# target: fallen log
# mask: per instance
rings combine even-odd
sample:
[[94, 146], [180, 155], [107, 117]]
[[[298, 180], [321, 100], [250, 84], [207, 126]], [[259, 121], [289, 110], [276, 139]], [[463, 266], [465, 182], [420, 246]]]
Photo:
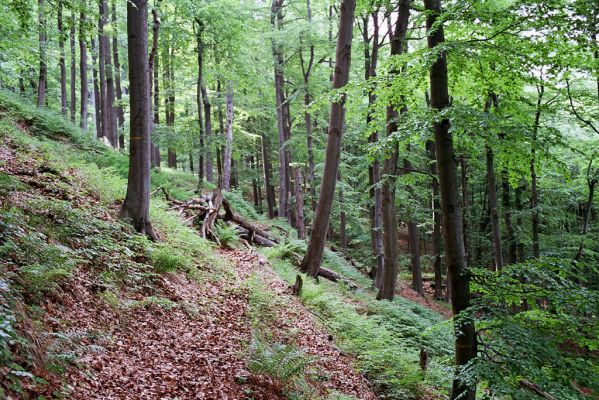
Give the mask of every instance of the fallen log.
[[326, 269], [321, 267], [319, 270], [318, 276], [334, 282], [341, 282], [345, 284], [352, 289], [356, 289], [359, 287], [355, 283], [350, 280], [331, 270]]
[[267, 247], [273, 247], [277, 244], [269, 238], [258, 234], [255, 232], [250, 231], [241, 226], [237, 225], [237, 229], [240, 233], [240, 237], [248, 242], [252, 242], [260, 246]]
[[225, 215], [224, 217], [225, 221], [230, 221], [249, 231], [262, 237], [273, 243], [270, 247], [277, 243], [275, 240], [271, 238], [269, 233], [265, 230], [254, 224], [250, 222], [245, 220], [239, 216], [233, 211], [229, 202], [225, 199], [223, 199], [222, 204], [225, 211]]

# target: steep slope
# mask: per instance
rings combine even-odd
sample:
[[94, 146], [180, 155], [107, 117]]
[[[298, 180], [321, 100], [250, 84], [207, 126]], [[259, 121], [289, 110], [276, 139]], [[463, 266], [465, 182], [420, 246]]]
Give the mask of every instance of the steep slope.
[[[359, 284], [358, 290], [324, 281], [317, 284], [306, 279], [300, 297], [293, 296], [289, 287], [295, 279], [294, 259], [306, 244], [292, 240], [284, 224], [272, 221], [279, 228], [270, 230], [284, 243], [263, 253], [237, 245], [230, 229], [221, 225], [219, 233], [236, 250], [223, 250], [200, 238], [157, 194], [152, 201], [152, 219], [161, 236], [161, 243], [149, 242], [116, 217], [126, 184], [127, 158], [95, 142], [56, 115], [20, 103], [0, 92], [0, 311], [0, 394], [9, 398], [47, 398], [100, 399], [195, 398], [218, 399], [436, 399], [448, 385], [447, 372], [451, 362], [451, 330], [442, 317], [402, 298], [392, 303], [374, 301], [369, 280], [335, 254], [327, 251], [324, 265]], [[195, 179], [192, 175], [167, 169], [152, 172], [153, 188], [164, 187], [173, 197], [184, 200], [194, 195]], [[247, 219], [261, 219], [237, 192], [228, 198]], [[420, 368], [419, 354], [423, 351], [431, 357], [426, 372]]]

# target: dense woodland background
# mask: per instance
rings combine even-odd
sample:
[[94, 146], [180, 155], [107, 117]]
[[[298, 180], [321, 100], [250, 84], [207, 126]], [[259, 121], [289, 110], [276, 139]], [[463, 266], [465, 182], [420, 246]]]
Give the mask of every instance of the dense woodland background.
[[[346, 290], [366, 290], [369, 303], [410, 295], [455, 318], [455, 344], [444, 326], [441, 340], [420, 337], [409, 351], [417, 351], [418, 360], [376, 359], [395, 342], [363, 337], [375, 350], [360, 368], [382, 398], [436, 398], [453, 384], [450, 398], [523, 398], [570, 399], [596, 398], [598, 391], [599, 235], [596, 190], [599, 178], [599, 8], [596, 0], [502, 1], [464, 0], [439, 1], [313, 0], [135, 0], [130, 2], [78, 0], [4, 0], [0, 7], [0, 107], [4, 118], [40, 134], [85, 145], [64, 148], [64, 168], [73, 162], [65, 152], [111, 154], [90, 160], [117, 177], [127, 178], [127, 192], [107, 195], [137, 230], [158, 243], [170, 240], [166, 226], [150, 222], [153, 198], [164, 194], [170, 210], [176, 209], [204, 237], [225, 245], [239, 236], [248, 244], [265, 247], [306, 275], [284, 270], [297, 292], [315, 290], [309, 277], [334, 280]], [[4, 199], [0, 223], [0, 253], [7, 265], [21, 265], [9, 238], [11, 201]], [[426, 375], [429, 355], [434, 366], [422, 387], [401, 392], [422, 376], [406, 374], [399, 364], [415, 364], [414, 371]], [[381, 311], [381, 329], [408, 323]], [[16, 352], [13, 342], [4, 346], [5, 369]], [[345, 338], [351, 328], [332, 321], [334, 334]], [[10, 183], [11, 163], [4, 159], [0, 178]], [[116, 183], [99, 180], [91, 185], [109, 192]], [[342, 269], [331, 268], [331, 257], [337, 257]], [[422, 326], [444, 325], [431, 317]], [[348, 351], [363, 360], [365, 349]], [[7, 266], [2, 282], [12, 279]], [[17, 190], [7, 183], [5, 196]]]

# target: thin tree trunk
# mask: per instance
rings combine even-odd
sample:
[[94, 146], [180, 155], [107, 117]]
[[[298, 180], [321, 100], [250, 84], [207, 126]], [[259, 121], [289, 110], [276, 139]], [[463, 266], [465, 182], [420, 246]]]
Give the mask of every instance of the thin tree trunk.
[[[164, 82], [166, 86], [165, 100], [166, 122], [167, 126], [173, 127], [175, 122], [175, 97], [172, 72], [173, 72], [171, 65], [173, 63], [170, 45], [166, 47], [166, 55], [164, 65]], [[168, 163], [167, 163], [170, 168], [177, 169], [177, 157], [176, 150], [170, 146], [167, 151]]]
[[295, 194], [296, 222], [298, 238], [301, 239], [305, 239], [305, 230], [304, 207], [304, 200], [302, 188], [302, 176], [300, 167], [296, 167], [295, 174]]
[[[437, 171], [435, 149], [435, 143], [431, 140], [427, 140], [426, 145], [429, 158], [431, 160], [430, 167], [430, 172], [433, 177], [432, 182], [432, 199], [431, 204], [433, 213], [433, 228], [431, 240], [432, 253], [434, 258], [433, 263], [433, 268], [435, 276], [435, 284], [434, 297], [437, 301], [443, 299], [442, 292], [442, 285], [443, 281], [442, 270], [441, 247], [441, 219], [439, 197], [439, 186], [437, 176]], [[446, 293], [448, 292], [449, 282], [446, 282]], [[449, 297], [445, 300], [449, 300]]]
[[45, 103], [46, 92], [47, 72], [46, 47], [46, 28], [45, 5], [44, 0], [38, 0], [38, 12], [39, 34], [39, 72], [37, 98], [37, 106], [41, 108]]
[[[222, 98], [221, 83], [219, 78], [217, 81], [217, 94], [219, 100], [217, 110], [219, 125], [219, 135], [224, 136], [224, 116], [222, 110]], [[219, 182], [223, 183], [222, 182], [223, 173], [222, 166], [222, 159], [223, 151], [222, 147], [218, 144], [217, 149], [217, 169], [219, 178]]]
[[536, 162], [536, 152], [538, 129], [540, 125], [541, 109], [542, 101], [544, 93], [544, 86], [540, 84], [537, 88], [538, 94], [532, 138], [531, 149], [530, 169], [531, 177], [531, 206], [532, 216], [531, 215], [532, 226], [533, 257], [537, 260], [540, 256], [539, 229], [538, 191], [537, 185]]
[[[116, 95], [116, 113], [118, 125], [118, 138], [119, 148], [123, 149], [125, 147], [124, 124], [124, 108], [122, 102], [121, 70], [118, 46], [118, 32], [117, 17], [116, 0], [112, 0], [112, 18], [113, 32], [112, 47], [114, 62], [114, 79]], [[151, 72], [150, 79], [153, 77]]]
[[206, 151], [205, 146], [204, 128], [202, 118], [202, 98], [205, 94], [202, 92], [203, 80], [204, 50], [203, 37], [202, 37], [205, 27], [203, 22], [200, 18], [196, 18], [195, 22], [198, 26], [194, 25], [194, 30], [196, 38], [197, 54], [197, 62], [198, 66], [196, 88], [196, 100], [198, 111], [199, 137], [200, 147], [198, 157], [198, 188], [200, 188], [203, 184], [205, 168], [204, 167], [204, 155]]
[[[318, 275], [325, 245], [326, 235], [334, 196], [338, 170], [345, 113], [345, 94], [341, 94], [331, 105], [328, 129], [328, 135], [323, 176], [319, 197], [314, 219], [312, 233], [306, 254], [300, 265], [301, 270], [307, 272], [315, 279]], [[340, 6], [340, 17], [336, 51], [336, 59], [333, 83], [333, 89], [340, 89], [348, 83], [351, 58], [352, 31], [355, 7], [355, 0], [343, 0]]]
[[346, 224], [346, 214], [344, 208], [344, 202], [345, 204], [342, 182], [342, 178], [340, 170], [338, 170], [339, 191], [338, 190], [340, 212], [339, 213], [339, 240], [340, 248], [343, 253], [347, 253], [348, 244]]
[[[274, 187], [271, 183], [272, 179], [271, 171], [272, 169], [270, 160], [269, 149], [269, 144], [268, 137], [263, 131], [261, 134], [261, 146], [262, 160], [265, 189], [266, 198], [268, 213], [268, 217], [272, 219], [275, 215], [276, 201]], [[217, 156], [217, 161], [219, 158]]]
[[233, 138], [233, 120], [234, 116], [233, 107], [233, 88], [232, 83], [228, 83], [225, 96], [226, 100], [226, 119], [225, 142], [225, 149], [223, 163], [223, 190], [229, 191], [231, 187], [232, 154]]
[[[88, 97], [89, 99], [87, 76], [87, 45], [85, 36], [86, 30], [86, 21], [85, 12], [81, 10], [79, 24], [80, 24], [79, 31], [80, 62], [80, 127], [83, 131], [87, 131], [88, 127]], [[82, 9], [86, 7], [86, 2], [82, 4]]]
[[[384, 259], [384, 273], [380, 288], [377, 295], [377, 299], [394, 300], [398, 269], [398, 259], [399, 253], [397, 237], [397, 219], [395, 203], [395, 198], [398, 152], [396, 143], [391, 153], [383, 162], [383, 173], [384, 177], [381, 194], [382, 198], [382, 216]], [[403, 53], [409, 17], [410, 5], [410, 0], [403, 0], [399, 3], [398, 16], [394, 31], [391, 35], [391, 55], [398, 55]], [[387, 106], [387, 136], [391, 135], [398, 130], [397, 120], [399, 112], [392, 106]]]
[[[113, 71], [110, 41], [107, 35], [103, 35], [105, 48], [104, 52], [105, 56], [104, 63], [106, 83], [106, 101], [104, 104], [109, 125], [108, 137], [113, 148], [118, 148], [117, 119], [117, 112], [115, 106], [114, 72]], [[108, 5], [106, 0], [101, 0], [103, 7], [103, 13], [102, 18], [104, 26], [108, 25], [109, 18], [108, 11]]]
[[[463, 367], [476, 357], [476, 335], [473, 321], [468, 317], [456, 317], [462, 312], [470, 306], [469, 274], [467, 268], [462, 229], [461, 211], [459, 200], [457, 173], [452, 134], [450, 130], [450, 122], [447, 117], [434, 123], [435, 146], [443, 217], [443, 233], [445, 244], [446, 257], [452, 288], [452, 308], [455, 319], [455, 330], [456, 334], [455, 349], [456, 365], [458, 369], [454, 378], [450, 399], [474, 400], [476, 393], [475, 385], [470, 385], [459, 378], [459, 369]], [[449, 106], [448, 79], [446, 54], [442, 51], [430, 68], [430, 78], [431, 108], [441, 111]], [[437, 19], [441, 13], [441, 0], [425, 0], [424, 4], [427, 11], [426, 28], [429, 33], [427, 39], [429, 50], [444, 44], [443, 24], [437, 24]]]
[[211, 121], [211, 106], [207, 92], [206, 86], [202, 82], [201, 90], [204, 109], [205, 135], [206, 140], [205, 143], [205, 157], [206, 155], [205, 166], [206, 170], [205, 172], [206, 176], [206, 180], [211, 183], [215, 182], [214, 181], [213, 172], [213, 167], [211, 151], [212, 124]]
[[70, 119], [75, 125], [76, 121], [76, 56], [76, 42], [75, 38], [76, 32], [75, 25], [76, 21], [74, 7], [71, 9], [70, 28]]
[[506, 240], [508, 245], [507, 260], [507, 264], [513, 264], [517, 262], [516, 253], [516, 241], [514, 235], [514, 231], [512, 223], [511, 214], [510, 188], [509, 177], [509, 170], [505, 167], [502, 171], [502, 204], [504, 221], [506, 233]]
[[584, 214], [583, 219], [583, 226], [581, 234], [582, 238], [577, 253], [574, 258], [575, 261], [578, 261], [582, 258], [584, 249], [584, 239], [588, 232], [590, 224], [590, 220], [593, 203], [595, 186], [599, 181], [596, 177], [592, 175], [592, 168], [593, 160], [591, 160], [588, 167], [587, 172], [587, 183], [589, 191], [588, 196], [587, 202], [585, 206]]
[[102, 109], [101, 102], [100, 87], [98, 73], [98, 49], [94, 38], [92, 35], [91, 41], [92, 51], [93, 75], [94, 115], [95, 120], [94, 121], [96, 132], [96, 137], [98, 138], [102, 137], [102, 115], [101, 117]]
[[486, 156], [487, 184], [489, 196], [489, 207], [491, 224], [492, 236], [495, 264], [495, 270], [500, 272], [503, 267], [503, 259], [499, 221], [498, 203], [495, 178], [494, 163], [494, 158], [493, 151], [488, 144], [485, 146]]
[[[287, 218], [288, 198], [288, 190], [287, 183], [289, 180], [287, 174], [287, 161], [285, 144], [286, 140], [286, 134], [285, 127], [286, 123], [284, 101], [284, 76], [283, 69], [284, 57], [282, 53], [281, 46], [274, 37], [272, 43], [272, 48], [274, 63], [275, 91], [275, 103], [277, 114], [278, 142], [279, 148], [279, 202], [278, 217]], [[282, 18], [282, 0], [272, 0], [271, 13], [271, 23], [273, 32], [280, 28], [280, 22]]]
[[521, 263], [525, 261], [525, 254], [524, 244], [521, 238], [521, 233], [523, 225], [522, 211], [523, 209], [522, 196], [523, 186], [522, 184], [515, 188], [515, 206], [518, 213], [517, 216], [516, 222], [518, 229], [518, 234], [516, 240], [517, 257], [517, 261]]
[[[151, 10], [152, 16], [152, 45], [149, 58], [149, 73], [151, 97], [153, 96], [153, 119], [150, 130], [151, 136], [155, 135], [155, 126], [160, 123], [159, 108], [160, 108], [159, 85], [159, 70], [158, 47], [160, 20], [156, 6]], [[160, 168], [161, 164], [161, 157], [159, 148], [151, 138], [150, 148], [151, 150], [151, 166], [154, 167]]]
[[[411, 255], [412, 288], [417, 292], [422, 295], [424, 294], [419, 244], [419, 237], [417, 221], [413, 214], [413, 210], [408, 210], [409, 215], [408, 218], [408, 242]], [[412, 165], [408, 158], [404, 158], [404, 166], [406, 173], [412, 170]], [[408, 193], [413, 197], [413, 191], [409, 186]], [[409, 153], [412, 151], [408, 145], [407, 152]]]
[[60, 82], [60, 93], [61, 111], [62, 115], [66, 116], [68, 111], [67, 100], [67, 79], [66, 75], [65, 52], [65, 37], [63, 23], [63, 11], [64, 5], [62, 0], [58, 0], [57, 26], [58, 32], [59, 56]]
[[151, 107], [148, 45], [147, 0], [132, 0], [127, 3], [128, 62], [129, 66], [130, 96], [130, 112], [131, 116], [130, 133], [130, 154], [127, 193], [121, 211], [122, 217], [131, 219], [136, 230], [146, 235], [153, 240], [157, 239], [149, 218], [150, 194], [150, 170], [151, 166], [150, 153], [150, 135]]

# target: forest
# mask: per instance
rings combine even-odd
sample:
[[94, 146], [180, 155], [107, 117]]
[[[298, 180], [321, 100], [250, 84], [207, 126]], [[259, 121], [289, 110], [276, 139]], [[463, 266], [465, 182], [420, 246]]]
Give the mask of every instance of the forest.
[[0, 0], [0, 399], [145, 399], [436, 400], [513, 399], [581, 400], [599, 399], [599, 115], [599, 1], [588, 0]]

